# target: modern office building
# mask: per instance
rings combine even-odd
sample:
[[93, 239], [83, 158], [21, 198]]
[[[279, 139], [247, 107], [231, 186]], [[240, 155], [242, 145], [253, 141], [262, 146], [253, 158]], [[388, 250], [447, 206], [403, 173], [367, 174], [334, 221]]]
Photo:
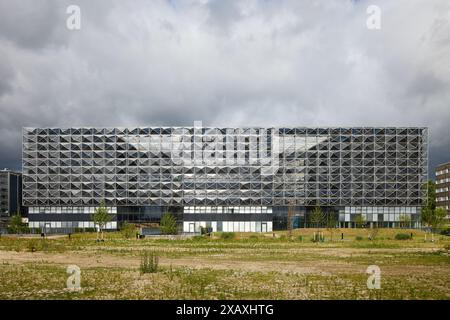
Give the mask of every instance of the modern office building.
[[4, 170], [0, 170], [0, 217], [8, 217], [17, 213], [25, 214], [25, 212], [21, 205], [22, 201], [22, 174], [19, 172], [7, 169], [2, 169]]
[[447, 217], [450, 218], [450, 162], [448, 162], [437, 166], [435, 171], [436, 183], [436, 207], [438, 207], [446, 209], [448, 214]]
[[91, 216], [97, 206], [104, 199], [114, 217], [108, 228], [116, 228], [124, 221], [158, 221], [162, 214], [169, 211], [174, 214], [185, 232], [197, 232], [201, 226], [211, 227], [216, 231], [250, 231], [263, 232], [287, 228], [288, 208], [293, 212], [294, 227], [302, 227], [309, 224], [309, 215], [315, 206], [320, 206], [326, 213], [335, 215], [341, 227], [353, 227], [356, 217], [362, 215], [368, 223], [387, 227], [394, 226], [403, 215], [410, 217], [414, 226], [419, 226], [421, 209], [426, 197], [427, 165], [427, 128], [390, 128], [207, 128], [195, 123], [193, 127], [89, 128], [23, 128], [23, 204], [29, 207], [30, 228], [47, 226], [55, 228], [92, 227]]

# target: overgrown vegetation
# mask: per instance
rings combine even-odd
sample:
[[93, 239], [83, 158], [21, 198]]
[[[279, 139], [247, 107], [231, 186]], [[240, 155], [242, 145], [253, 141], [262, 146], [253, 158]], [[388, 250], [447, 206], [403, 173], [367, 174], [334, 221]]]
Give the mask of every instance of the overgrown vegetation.
[[[107, 223], [111, 221], [112, 219], [111, 215], [109, 213], [104, 200], [102, 200], [99, 207], [95, 209], [95, 211], [92, 217], [92, 219], [95, 225], [98, 226], [98, 229], [101, 234], [101, 239], [103, 242], [104, 238], [103, 229], [105, 228]], [[98, 236], [96, 240], [99, 240]]]
[[223, 232], [220, 234], [220, 238], [223, 240], [231, 240], [235, 239], [236, 235], [234, 232]]
[[129, 239], [134, 237], [136, 233], [136, 227], [135, 225], [128, 222], [124, 222], [121, 227], [120, 233], [121, 231], [121, 233], [125, 239]]
[[319, 229], [322, 225], [325, 219], [325, 217], [322, 208], [318, 205], [316, 205], [316, 206], [314, 209], [311, 213], [309, 218], [310, 220], [311, 225], [317, 229]]
[[160, 229], [162, 233], [168, 235], [172, 235], [177, 233], [177, 225], [175, 217], [169, 212], [167, 212], [161, 217], [160, 224]]
[[401, 233], [399, 233], [395, 235], [395, 239], [398, 240], [409, 240], [411, 239], [411, 235], [409, 234]]
[[141, 274], [150, 273], [154, 273], [158, 272], [159, 258], [154, 252], [150, 252], [146, 251], [142, 254], [141, 259], [140, 270]]
[[401, 228], [410, 228], [411, 226], [411, 219], [409, 215], [407, 215], [403, 214], [399, 216], [399, 223]]
[[337, 218], [336, 214], [330, 212], [330, 213], [327, 214], [326, 221], [326, 226], [327, 230], [330, 234], [330, 240], [333, 241], [333, 235], [335, 230], [337, 230], [338, 219]]
[[426, 206], [422, 209], [421, 214], [421, 219], [422, 225], [426, 227], [431, 234], [431, 240], [434, 241], [434, 233], [438, 231], [442, 226], [446, 218], [447, 214], [446, 210], [442, 208], [436, 208], [436, 185], [432, 180], [428, 181], [426, 186], [427, 188], [427, 194], [428, 194]]
[[355, 223], [357, 228], [361, 228], [365, 227], [366, 221], [363, 215], [361, 214], [357, 214], [355, 219]]
[[[0, 239], [0, 299], [450, 299], [450, 289], [448, 282], [450, 275], [450, 236], [435, 235], [435, 242], [424, 241], [424, 234], [421, 230], [389, 229], [380, 228], [376, 237], [372, 241], [367, 238], [368, 229], [342, 229], [344, 241], [333, 241], [324, 228], [319, 230], [328, 236], [323, 242], [313, 244], [309, 240], [318, 229], [293, 229], [293, 239], [289, 239], [287, 231], [263, 234], [233, 233], [231, 237], [222, 233], [215, 233], [210, 237], [201, 237], [184, 240], [180, 239], [154, 238], [137, 241], [125, 239], [121, 232], [104, 233], [108, 241], [99, 243], [91, 241], [96, 238], [96, 233], [85, 233], [73, 234], [70, 241], [67, 237], [51, 236], [45, 239], [3, 235]], [[82, 270], [82, 292], [73, 293], [66, 291], [66, 262], [79, 265]], [[365, 269], [373, 263], [382, 269], [382, 285], [380, 290], [368, 290], [366, 286], [367, 276]], [[398, 233], [414, 234], [412, 240], [404, 241], [395, 239]]]
[[21, 233], [19, 234], [29, 233], [30, 229], [22, 222], [22, 218], [19, 212], [18, 212], [10, 218], [10, 222], [9, 222], [7, 230], [8, 230], [8, 233], [17, 234]]
[[373, 227], [369, 229], [369, 234], [368, 239], [372, 241], [375, 240], [378, 234], [379, 230], [378, 226], [376, 224], [372, 226]]

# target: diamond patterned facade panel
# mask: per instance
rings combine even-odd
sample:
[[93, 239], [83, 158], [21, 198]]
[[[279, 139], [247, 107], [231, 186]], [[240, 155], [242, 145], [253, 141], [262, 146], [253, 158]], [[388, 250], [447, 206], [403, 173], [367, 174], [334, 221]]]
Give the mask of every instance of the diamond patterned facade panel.
[[105, 128], [23, 128], [23, 205], [31, 207], [96, 207], [103, 199], [110, 207], [224, 207], [239, 206], [283, 208], [291, 204], [305, 208], [314, 206], [333, 207], [345, 216], [345, 208], [362, 207], [374, 208], [397, 207], [421, 208], [426, 195], [424, 184], [427, 179], [427, 128], [199, 128], [193, 127]]

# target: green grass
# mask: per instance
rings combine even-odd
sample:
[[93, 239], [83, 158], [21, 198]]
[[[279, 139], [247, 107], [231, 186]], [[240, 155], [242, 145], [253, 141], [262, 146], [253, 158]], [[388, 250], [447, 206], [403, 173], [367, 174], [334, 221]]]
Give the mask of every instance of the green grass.
[[132, 269], [126, 270], [115, 268], [92, 268], [82, 269], [82, 292], [71, 292], [65, 289], [66, 274], [64, 267], [53, 265], [26, 264], [18, 268], [11, 266], [1, 266], [0, 285], [0, 299], [448, 299], [448, 283], [448, 279], [443, 275], [436, 275], [431, 278], [425, 274], [412, 276], [405, 274], [397, 276], [382, 276], [382, 290], [368, 290], [365, 284], [368, 277], [364, 274], [325, 275], [271, 272], [240, 272], [225, 270], [177, 268], [170, 271], [166, 268], [158, 273], [140, 275], [138, 271]]

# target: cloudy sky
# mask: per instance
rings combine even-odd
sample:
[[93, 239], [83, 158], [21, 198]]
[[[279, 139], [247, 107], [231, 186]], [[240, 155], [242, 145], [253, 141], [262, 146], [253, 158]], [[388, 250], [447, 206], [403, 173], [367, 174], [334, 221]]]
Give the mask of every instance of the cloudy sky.
[[[192, 125], [194, 120], [202, 120], [205, 125], [246, 126], [428, 126], [430, 130], [430, 167], [450, 159], [450, 0], [388, 0], [384, 1], [344, 0], [301, 1], [297, 0], [176, 0], [171, 1], [77, 0], [0, 0], [0, 167], [21, 168], [21, 127], [180, 125]], [[81, 12], [81, 30], [69, 30], [66, 25], [68, 5], [79, 5]], [[369, 5], [377, 5], [381, 10], [381, 29], [368, 29], [366, 22], [370, 15], [366, 11]]]

